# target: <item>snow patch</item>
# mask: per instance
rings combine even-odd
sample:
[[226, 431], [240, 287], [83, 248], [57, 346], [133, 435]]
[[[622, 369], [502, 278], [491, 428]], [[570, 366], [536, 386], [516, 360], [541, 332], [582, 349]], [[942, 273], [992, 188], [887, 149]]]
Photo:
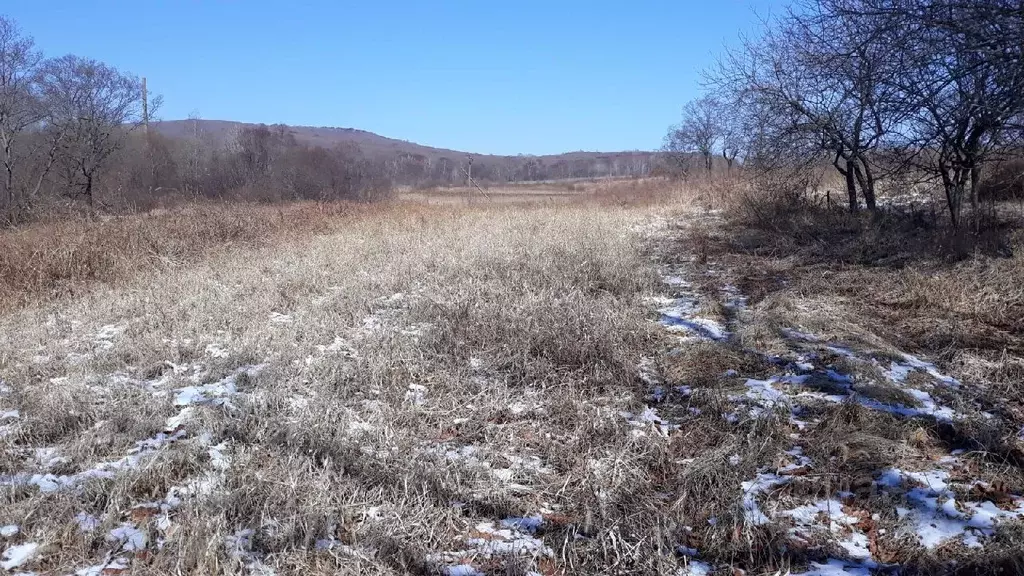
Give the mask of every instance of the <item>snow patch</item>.
[[118, 574], [128, 570], [129, 566], [128, 561], [123, 558], [116, 558], [105, 563], [88, 567], [89, 568], [80, 569], [75, 572], [76, 576], [102, 576], [105, 574]]
[[90, 514], [84, 512], [80, 512], [76, 515], [75, 520], [79, 527], [80, 531], [85, 532], [91, 532], [97, 529], [101, 522], [98, 518]]
[[413, 404], [418, 406], [424, 404], [426, 400], [426, 395], [428, 391], [428, 387], [418, 384], [409, 384], [405, 395], [405, 399]]
[[761, 511], [756, 497], [788, 482], [792, 479], [772, 473], [760, 473], [752, 481], [744, 481], [741, 485], [743, 492], [743, 502], [744, 516], [747, 523], [754, 526], [766, 524], [771, 520]]
[[696, 560], [689, 560], [686, 565], [677, 571], [677, 576], [709, 576], [714, 572], [714, 568], [709, 564]]
[[277, 312], [272, 312], [269, 317], [269, 322], [277, 324], [292, 323], [293, 321], [293, 316]]
[[113, 542], [119, 542], [122, 548], [127, 551], [140, 551], [145, 549], [148, 543], [148, 538], [146, 534], [140, 530], [132, 523], [124, 523], [120, 526], [110, 531], [107, 536], [107, 540]]
[[3, 553], [3, 559], [0, 563], [0, 567], [6, 570], [12, 570], [19, 567], [33, 558], [36, 554], [40, 545], [33, 542], [8, 547]]

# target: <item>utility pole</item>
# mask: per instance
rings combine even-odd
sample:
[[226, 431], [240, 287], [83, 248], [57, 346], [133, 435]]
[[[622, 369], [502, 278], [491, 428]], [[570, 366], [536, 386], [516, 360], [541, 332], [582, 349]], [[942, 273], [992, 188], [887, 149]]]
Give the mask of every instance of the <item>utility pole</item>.
[[147, 83], [146, 77], [142, 77], [142, 95], [143, 117], [143, 123], [144, 133], [148, 139], [149, 127], [148, 100]]
[[156, 180], [156, 166], [152, 159], [151, 146], [149, 128], [148, 95], [146, 78], [142, 76], [142, 94], [143, 134], [146, 157], [148, 161], [150, 170], [150, 176], [149, 191], [152, 193]]

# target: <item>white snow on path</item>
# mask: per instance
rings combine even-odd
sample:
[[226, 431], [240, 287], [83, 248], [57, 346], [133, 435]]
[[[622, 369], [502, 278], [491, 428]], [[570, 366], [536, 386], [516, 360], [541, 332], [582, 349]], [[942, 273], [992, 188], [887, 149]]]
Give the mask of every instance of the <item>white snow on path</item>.
[[[662, 277], [664, 283], [672, 289], [675, 294], [671, 297], [658, 297], [654, 300], [659, 305], [660, 323], [671, 332], [687, 334], [699, 339], [718, 341], [728, 340], [731, 336], [730, 332], [718, 321], [710, 318], [702, 317], [697, 314], [700, 308], [698, 294], [691, 289], [691, 285], [680, 276], [675, 274], [670, 274]], [[735, 305], [745, 305], [745, 300], [734, 295], [728, 300]]]
[[[769, 411], [789, 411], [789, 421], [796, 432], [789, 435], [797, 442], [777, 467], [761, 468], [754, 477], [741, 483], [743, 516], [748, 528], [773, 523], [788, 527], [790, 538], [808, 547], [830, 542], [837, 557], [818, 562], [794, 576], [866, 576], [877, 570], [891, 570], [873, 557], [874, 539], [913, 537], [927, 550], [955, 541], [969, 547], [982, 547], [1000, 524], [1024, 520], [1024, 497], [1001, 493], [991, 497], [982, 483], [963, 476], [970, 468], [962, 455], [954, 452], [941, 458], [935, 469], [910, 472], [896, 468], [877, 471], [873, 488], [894, 502], [900, 529], [878, 529], [879, 514], [871, 514], [871, 506], [847, 491], [825, 496], [820, 490], [788, 489], [789, 485], [817, 484], [814, 465], [799, 447], [801, 432], [818, 422], [813, 416], [815, 404], [853, 401], [869, 409], [899, 416], [951, 423], [968, 415], [944, 403], [945, 396], [933, 392], [959, 389], [963, 384], [925, 359], [900, 351], [881, 352], [828, 340], [796, 327], [781, 330], [790, 350], [780, 358], [749, 349], [780, 368], [778, 373], [769, 377], [747, 378], [731, 369], [729, 376], [742, 382], [746, 391], [727, 396], [737, 409], [724, 415], [728, 421], [741, 426], [746, 414], [757, 419]], [[661, 278], [671, 294], [650, 299], [660, 316], [660, 324], [683, 344], [701, 341], [732, 345], [731, 333], [743, 319], [747, 300], [734, 285], [726, 285], [719, 289], [719, 306], [727, 310], [727, 324], [699, 316], [705, 307], [682, 267], [669, 267]], [[641, 379], [652, 388], [647, 402], [660, 405], [675, 398], [649, 362], [639, 367]], [[656, 426], [669, 431], [675, 424], [666, 420], [651, 406], [641, 413], [622, 413], [633, 426]], [[691, 561], [679, 569], [678, 574], [707, 573], [716, 566]], [[737, 466], [743, 459], [729, 460]], [[894, 388], [899, 394], [885, 392]]]
[[21, 566], [33, 558], [36, 554], [40, 544], [32, 542], [27, 543], [8, 547], [3, 553], [3, 559], [0, 563], [0, 567], [9, 571]]
[[464, 541], [466, 549], [431, 554], [427, 556], [427, 562], [436, 565], [447, 574], [475, 574], [480, 573], [471, 563], [478, 560], [490, 560], [496, 558], [510, 558], [517, 563], [527, 559], [534, 560], [554, 557], [554, 551], [534, 535], [543, 525], [543, 518], [539, 516], [503, 519], [499, 524], [492, 521], [486, 521], [476, 524]]
[[126, 551], [140, 551], [145, 549], [148, 543], [148, 537], [132, 523], [123, 523], [122, 525], [110, 531], [107, 537], [107, 541], [119, 543], [121, 548]]
[[75, 573], [76, 576], [103, 576], [107, 574], [119, 574], [128, 570], [129, 564], [127, 560], [123, 558], [116, 558], [102, 564], [92, 566], [82, 569], [77, 570]]
[[659, 416], [657, 410], [651, 407], [646, 407], [641, 413], [635, 414], [628, 412], [621, 412], [620, 414], [632, 427], [636, 428], [635, 433], [642, 435], [644, 429], [652, 427], [662, 435], [667, 436], [673, 431], [679, 428], [678, 425], [670, 423]]
[[170, 434], [161, 432], [152, 438], [137, 442], [135, 448], [131, 449], [128, 455], [118, 460], [99, 463], [88, 469], [72, 475], [56, 475], [49, 473], [23, 473], [5, 476], [0, 476], [0, 485], [16, 486], [21, 485], [35, 485], [43, 494], [65, 490], [74, 490], [80, 488], [82, 484], [95, 479], [112, 479], [118, 471], [137, 468], [145, 459], [164, 447], [185, 438], [184, 430]]
[[267, 364], [241, 366], [227, 376], [215, 382], [199, 385], [183, 387], [176, 390], [174, 402], [177, 406], [203, 405], [222, 406], [230, 406], [230, 401], [232, 397], [238, 394], [237, 382], [240, 377], [253, 377], [259, 374], [267, 366]]
[[[202, 365], [197, 364], [188, 369], [172, 365], [174, 375], [191, 372], [189, 378], [196, 384], [173, 390], [171, 396], [180, 411], [166, 420], [165, 430], [149, 438], [138, 441], [125, 457], [118, 460], [98, 463], [81, 472], [69, 475], [30, 472], [0, 477], [0, 485], [16, 485], [35, 486], [43, 493], [80, 490], [86, 482], [96, 479], [113, 479], [120, 471], [137, 468], [158, 452], [188, 437], [185, 425], [199, 407], [206, 406], [233, 409], [232, 400], [242, 393], [238, 388], [239, 378], [256, 376], [267, 364], [241, 366], [216, 382], [201, 383], [208, 373]], [[222, 487], [224, 472], [230, 465], [229, 445], [224, 442], [214, 445], [211, 434], [203, 433], [193, 440], [206, 448], [210, 458], [209, 469], [179, 486], [172, 487], [162, 501], [142, 503], [131, 508], [130, 519], [147, 523], [123, 522], [104, 536], [111, 550], [105, 563], [78, 569], [75, 574], [90, 576], [126, 571], [131, 561], [126, 557], [112, 557], [123, 552], [140, 553], [152, 547], [152, 527], [161, 535], [173, 526], [172, 514], [180, 506], [182, 497], [213, 494]], [[74, 519], [83, 533], [94, 532], [102, 523], [102, 519], [80, 511]], [[11, 556], [2, 566], [21, 565], [36, 549], [23, 546], [10, 548]], [[52, 447], [35, 449], [36, 459], [45, 470], [50, 463], [63, 460]], [[156, 395], [167, 395], [169, 391], [162, 387], [172, 380], [166, 374], [155, 381], [144, 383], [144, 388]], [[207, 349], [207, 356], [220, 357], [219, 351]], [[163, 537], [157, 537], [156, 548], [162, 547]]]
[[[902, 488], [909, 507], [897, 507], [899, 517], [907, 519], [914, 530], [922, 546], [932, 549], [951, 540], [960, 540], [969, 547], [983, 547], [980, 537], [990, 536], [999, 523], [1024, 520], [1024, 498], [1014, 497], [1001, 508], [991, 501], [971, 501], [958, 498], [953, 490], [950, 471], [940, 468], [919, 472], [913, 472], [890, 468], [882, 472], [876, 481], [877, 485], [890, 493]], [[954, 456], [946, 459], [942, 464], [950, 466], [958, 464], [959, 460]]]

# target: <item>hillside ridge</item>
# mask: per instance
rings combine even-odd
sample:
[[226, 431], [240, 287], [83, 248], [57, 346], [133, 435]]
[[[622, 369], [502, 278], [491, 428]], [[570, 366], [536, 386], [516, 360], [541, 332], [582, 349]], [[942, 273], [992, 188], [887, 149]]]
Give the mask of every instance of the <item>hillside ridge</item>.
[[[326, 147], [348, 144], [357, 144], [367, 155], [394, 154], [420, 155], [433, 158], [470, 156], [483, 159], [520, 158], [555, 159], [608, 159], [652, 155], [657, 151], [631, 150], [601, 151], [569, 151], [557, 154], [517, 154], [511, 155], [487, 154], [436, 147], [385, 136], [369, 131], [356, 128], [344, 127], [290, 125], [282, 124], [266, 124], [275, 127], [281, 126], [300, 143]], [[258, 126], [262, 124], [227, 120], [205, 119], [194, 120], [186, 119], [154, 122], [150, 125], [160, 134], [171, 137], [181, 137], [192, 134], [194, 130], [216, 142], [226, 141], [236, 131], [243, 128]]]

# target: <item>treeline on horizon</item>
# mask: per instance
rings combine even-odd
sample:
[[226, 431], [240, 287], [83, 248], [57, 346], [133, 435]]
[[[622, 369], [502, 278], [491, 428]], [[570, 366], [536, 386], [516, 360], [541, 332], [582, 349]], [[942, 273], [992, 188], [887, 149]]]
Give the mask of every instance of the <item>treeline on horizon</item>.
[[451, 157], [413, 152], [365, 150], [353, 143], [322, 146], [301, 142], [286, 126], [238, 125], [227, 137], [208, 135], [200, 118], [194, 117], [183, 134], [164, 136], [150, 120], [158, 115], [161, 97], [146, 97], [143, 79], [99, 61], [74, 55], [47, 58], [13, 20], [0, 16], [0, 224], [10, 225], [68, 213], [112, 213], [149, 209], [201, 198], [270, 202], [294, 200], [374, 200], [389, 197], [397, 186], [425, 187], [470, 185], [477, 185], [554, 179], [649, 175], [656, 170], [657, 153], [594, 154], [590, 157], [576, 153], [552, 157]]

